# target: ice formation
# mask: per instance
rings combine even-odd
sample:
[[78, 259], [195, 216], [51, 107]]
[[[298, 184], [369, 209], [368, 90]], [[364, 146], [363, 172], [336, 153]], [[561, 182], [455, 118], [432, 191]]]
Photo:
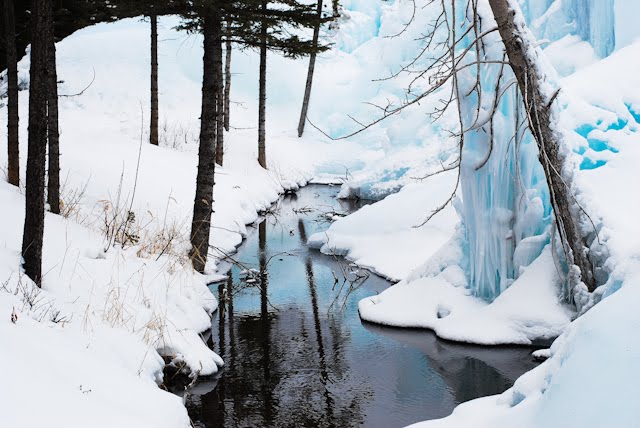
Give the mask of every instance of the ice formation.
[[[530, 134], [522, 131], [526, 123], [510, 69], [496, 64], [484, 64], [478, 69], [471, 65], [459, 73], [462, 117], [466, 131], [462, 158], [459, 213], [466, 230], [464, 269], [467, 273], [472, 294], [491, 302], [517, 278], [521, 270], [535, 259], [549, 241], [552, 216], [545, 176], [537, 158], [537, 147]], [[444, 116], [434, 125], [424, 114], [433, 106], [428, 98], [421, 107], [404, 111], [378, 128], [355, 137], [378, 153], [359, 166], [352, 163], [346, 168], [348, 177], [340, 196], [379, 200], [398, 190], [418, 177], [456, 161], [458, 144], [443, 130], [456, 128], [457, 114]], [[631, 41], [631, 22], [622, 23], [621, 13], [631, 13], [640, 7], [631, 0], [518, 0], [529, 27], [548, 54], [544, 56], [551, 64], [549, 80], [556, 80], [598, 60]], [[343, 22], [338, 46], [370, 65], [379, 78], [412, 60], [421, 47], [416, 41], [438, 11], [424, 9], [399, 43], [388, 37], [403, 29], [402, 24], [411, 18], [411, 6], [404, 2], [377, 3], [354, 0], [344, 3], [348, 16]], [[585, 123], [576, 127], [573, 137], [580, 142], [573, 148], [581, 157], [580, 169], [595, 169], [605, 164], [616, 150], [608, 141], [607, 133], [624, 127], [625, 123], [616, 120], [609, 124]], [[402, 99], [407, 82], [400, 79], [378, 82], [373, 92], [361, 92], [362, 96], [374, 103]], [[496, 32], [484, 37], [481, 60], [502, 60], [503, 46]], [[354, 124], [329, 114], [328, 126], [334, 135], [348, 133]], [[478, 5], [485, 31], [495, 25], [487, 0], [479, 0]], [[505, 91], [498, 105], [493, 124], [488, 121], [496, 93], [496, 81], [502, 72], [500, 91]], [[467, 0], [456, 0], [458, 25], [465, 19]], [[472, 89], [476, 81], [477, 73], [481, 74], [482, 100]], [[367, 22], [365, 34], [350, 27], [360, 21]], [[475, 62], [476, 49], [470, 49], [463, 62]], [[460, 51], [473, 42], [474, 35], [469, 34], [460, 46]], [[364, 123], [380, 112], [364, 111]], [[567, 49], [576, 54], [567, 58]]]
[[[513, 79], [513, 75], [508, 68], [497, 64], [483, 64], [479, 72], [475, 67], [468, 67], [459, 74], [460, 94], [471, 94], [461, 98], [461, 111], [466, 131], [461, 165], [462, 219], [465, 226], [468, 248], [470, 289], [474, 295], [492, 301], [517, 278], [522, 267], [529, 265], [540, 253], [549, 240], [551, 209], [545, 176], [538, 159], [537, 147], [529, 132], [521, 132], [525, 121], [515, 84], [508, 89], [498, 105], [493, 125], [484, 119], [492, 110], [497, 88], [506, 88]], [[536, 0], [524, 1], [520, 0], [525, 17], [536, 36], [554, 42], [569, 36], [577, 36], [592, 45], [596, 53], [604, 58], [615, 49], [614, 0]], [[485, 37], [483, 60], [502, 60], [503, 47], [496, 34]], [[592, 153], [612, 149], [593, 132], [594, 127], [588, 125], [576, 131], [588, 140]], [[604, 164], [604, 160], [585, 158], [580, 168], [587, 169], [596, 168]], [[482, 86], [481, 101], [473, 90], [478, 71]], [[464, 62], [475, 62], [475, 49], [471, 49]], [[495, 25], [492, 19], [483, 19], [483, 30]], [[492, 16], [486, 8], [480, 8], [481, 13]], [[495, 85], [500, 74], [504, 75], [500, 85]], [[459, 9], [464, 10], [465, 1], [459, 1]], [[472, 35], [468, 35], [467, 45], [473, 41]]]

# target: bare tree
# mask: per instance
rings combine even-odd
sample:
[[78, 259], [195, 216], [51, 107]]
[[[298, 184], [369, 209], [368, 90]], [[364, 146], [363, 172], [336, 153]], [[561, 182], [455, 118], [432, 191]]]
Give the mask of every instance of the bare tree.
[[[298, 127], [298, 136], [302, 138], [306, 122], [309, 105], [314, 73], [317, 52], [316, 54], [315, 50], [310, 55], [307, 78], [300, 117]], [[314, 30], [312, 42], [314, 49], [317, 49], [321, 23], [323, 0], [317, 0], [317, 10], [318, 20]]]
[[589, 291], [593, 291], [596, 285], [592, 265], [588, 257], [588, 250], [580, 230], [580, 216], [575, 208], [569, 186], [562, 175], [564, 160], [560, 153], [561, 139], [555, 130], [551, 107], [558, 93], [546, 95], [542, 89], [543, 80], [536, 62], [536, 46], [530, 41], [535, 40], [524, 23], [518, 7], [509, 0], [489, 0], [509, 60], [509, 64], [515, 75], [521, 92], [530, 129], [537, 143], [540, 161], [543, 167], [549, 188], [557, 226], [569, 266], [575, 265], [579, 270], [580, 279], [587, 285]]
[[8, 92], [8, 117], [7, 121], [8, 139], [8, 182], [13, 185], [19, 186], [19, 124], [18, 101], [18, 86], [17, 63], [15, 24], [15, 12], [13, 0], [4, 0], [4, 25], [5, 31], [4, 35], [7, 64]]
[[158, 44], [157, 21], [157, 14], [154, 13], [150, 15], [151, 31], [151, 104], [150, 127], [150, 144], [155, 145], [159, 145], [159, 109], [158, 86]]
[[32, 23], [31, 29], [32, 33], [29, 104], [28, 145], [25, 202], [25, 215], [22, 248], [23, 265], [25, 272], [36, 284], [40, 285], [42, 278], [42, 251], [44, 227], [44, 202], [45, 168], [47, 137], [47, 63], [48, 11], [47, 0], [33, 0], [31, 14]]

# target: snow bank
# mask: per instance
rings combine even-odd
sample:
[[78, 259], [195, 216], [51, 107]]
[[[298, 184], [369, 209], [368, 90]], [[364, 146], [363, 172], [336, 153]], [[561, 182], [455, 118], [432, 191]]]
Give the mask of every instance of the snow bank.
[[[184, 361], [204, 374], [215, 373], [223, 361], [205, 346], [197, 333], [210, 327], [210, 315], [218, 304], [207, 289], [204, 277], [180, 266], [172, 268], [172, 261], [167, 257], [156, 260], [138, 258], [132, 250], [103, 252], [104, 241], [100, 235], [69, 220], [47, 214], [45, 227], [43, 265], [43, 290], [39, 289], [19, 271], [22, 224], [24, 212], [24, 199], [17, 189], [1, 182], [0, 193], [3, 209], [0, 231], [0, 283], [0, 335], [4, 349], [0, 354], [0, 364], [8, 368], [0, 392], [3, 408], [0, 414], [0, 424], [8, 426], [84, 426], [88, 423], [93, 426], [189, 426], [189, 421], [179, 399], [159, 389], [164, 362], [159, 353]], [[38, 404], [39, 412], [32, 412], [25, 406], [26, 401]]]
[[[563, 128], [575, 130], [567, 143], [573, 145], [578, 199], [595, 221], [599, 240], [606, 243], [607, 253], [596, 255], [608, 277], [607, 283], [596, 292], [596, 297], [603, 296], [602, 301], [572, 323], [554, 343], [550, 351], [550, 358], [537, 368], [521, 377], [511, 389], [498, 396], [487, 397], [460, 405], [449, 418], [421, 423], [419, 427], [455, 427], [472, 425], [476, 427], [544, 427], [593, 428], [606, 426], [617, 427], [640, 427], [635, 398], [638, 394], [640, 343], [636, 333], [640, 325], [636, 303], [640, 297], [640, 272], [638, 239], [640, 227], [635, 215], [640, 207], [625, 189], [636, 176], [640, 153], [638, 131], [640, 123], [635, 112], [640, 100], [640, 82], [634, 70], [639, 66], [640, 44], [635, 43], [615, 53], [608, 58], [581, 70], [563, 81], [563, 87], [570, 101], [560, 117]], [[591, 156], [601, 156], [589, 163], [584, 160]]]
[[636, 262], [627, 266], [632, 273], [626, 277], [626, 285], [620, 291], [603, 301], [573, 323], [551, 348], [551, 358], [516, 381], [514, 387], [500, 395], [475, 400], [459, 405], [449, 418], [421, 423], [412, 426], [423, 428], [436, 428], [471, 426], [480, 428], [487, 427], [558, 427], [575, 428], [626, 427], [631, 428], [640, 426], [635, 398], [640, 392], [637, 380], [640, 376], [640, 341], [636, 338], [640, 322], [635, 305], [640, 297], [640, 266]]
[[[208, 280], [221, 277], [216, 271], [220, 259], [241, 243], [249, 225], [284, 192], [307, 184], [318, 168], [330, 174], [337, 157], [358, 158], [363, 146], [343, 143], [337, 151], [310, 129], [310, 138], [298, 139], [295, 131], [299, 106], [292, 99], [302, 99], [307, 63], [269, 55], [268, 156], [269, 172], [257, 165], [257, 54], [236, 50], [233, 64], [234, 82], [231, 125], [237, 128], [227, 135], [224, 168], [217, 169], [211, 250], [206, 276], [192, 272], [186, 259], [196, 176], [202, 70], [202, 37], [176, 32], [177, 18], [167, 17], [159, 21], [160, 93], [160, 148], [148, 145], [149, 24], [135, 18], [80, 30], [57, 45], [59, 94], [72, 95], [87, 87], [81, 96], [60, 98], [62, 195], [65, 217], [46, 215], [43, 290], [39, 291], [19, 270], [24, 203], [22, 191], [0, 182], [0, 204], [3, 208], [0, 235], [0, 332], [1, 343], [0, 364], [10, 369], [0, 388], [0, 426], [124, 426], [187, 427], [191, 425], [180, 399], [156, 387], [162, 380], [163, 356], [187, 364], [192, 371], [205, 375], [217, 372], [223, 361], [203, 343], [198, 333], [210, 328], [210, 317], [218, 304], [206, 286]], [[327, 64], [338, 58], [359, 73], [360, 67], [348, 53], [332, 51], [316, 71], [317, 105], [329, 105], [331, 90], [323, 91], [323, 87], [340, 85]], [[23, 168], [27, 137], [28, 92], [20, 91], [20, 137]], [[20, 80], [28, 83], [29, 57], [19, 61]], [[114, 239], [113, 231], [127, 230], [126, 242]], [[37, 402], [41, 411], [32, 413], [29, 402]], [[6, 139], [6, 126], [0, 126], [0, 139]], [[6, 165], [6, 152], [0, 153], [0, 164]], [[7, 117], [2, 105], [0, 117]]]
[[538, 341], [556, 338], [571, 321], [574, 313], [570, 308], [559, 303], [557, 293], [559, 281], [550, 251], [548, 247], [506, 291], [490, 304], [470, 295], [464, 270], [452, 264], [435, 276], [429, 276], [399, 283], [379, 295], [364, 299], [359, 302], [359, 311], [363, 320], [391, 326], [433, 329], [439, 337], [450, 340], [486, 345], [515, 344], [528, 345]]
[[400, 192], [391, 195], [378, 203], [364, 207], [352, 215], [338, 220], [326, 231], [312, 235], [308, 242], [311, 248], [320, 249], [323, 253], [341, 255], [356, 263], [392, 280], [401, 280], [408, 276], [410, 272], [419, 266], [447, 241], [452, 234], [458, 219], [453, 207], [449, 206], [439, 213], [427, 224], [420, 226], [428, 213], [434, 210], [446, 200], [455, 187], [456, 172], [442, 173], [425, 183], [413, 183], [405, 186]]

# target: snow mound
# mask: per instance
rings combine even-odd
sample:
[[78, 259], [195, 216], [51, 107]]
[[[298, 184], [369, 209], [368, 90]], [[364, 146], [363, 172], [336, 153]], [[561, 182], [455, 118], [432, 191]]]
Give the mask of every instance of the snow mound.
[[543, 252], [506, 291], [490, 304], [470, 295], [464, 270], [453, 264], [435, 276], [396, 284], [378, 295], [360, 300], [359, 309], [362, 320], [392, 326], [432, 329], [440, 338], [462, 342], [486, 345], [515, 344], [527, 345], [543, 340], [547, 340], [557, 337], [571, 321], [574, 313], [570, 308], [558, 302], [559, 280], [549, 247]]
[[346, 256], [350, 260], [392, 280], [403, 280], [409, 273], [419, 266], [450, 238], [458, 219], [453, 207], [449, 206], [435, 216], [428, 224], [418, 227], [425, 220], [425, 215], [444, 202], [455, 187], [455, 171], [438, 175], [423, 183], [414, 183], [406, 185], [400, 192], [390, 195], [378, 203], [364, 207], [355, 213], [333, 223], [327, 231], [310, 236], [308, 243], [311, 248], [320, 249], [322, 253]]

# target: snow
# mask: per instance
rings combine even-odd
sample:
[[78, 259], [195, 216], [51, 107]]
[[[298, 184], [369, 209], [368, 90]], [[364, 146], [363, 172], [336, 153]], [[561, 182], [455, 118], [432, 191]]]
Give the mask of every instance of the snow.
[[[5, 375], [1, 392], [3, 405], [0, 420], [6, 426], [39, 426], [64, 421], [71, 426], [82, 426], [96, 417], [95, 426], [114, 426], [127, 421], [142, 426], [189, 426], [179, 399], [157, 389], [156, 381], [161, 381], [164, 362], [156, 350], [164, 349], [164, 354], [177, 357], [204, 373], [215, 373], [222, 362], [196, 335], [210, 325], [209, 315], [218, 305], [206, 288], [204, 278], [187, 270], [169, 271], [170, 259], [148, 260], [138, 258], [128, 250], [103, 252], [103, 241], [100, 235], [73, 222], [51, 215], [46, 218], [43, 270], [45, 274], [42, 292], [16, 268], [20, 263], [21, 228], [14, 225], [22, 223], [24, 199], [17, 189], [3, 182], [0, 186], [0, 198], [3, 202], [3, 226], [0, 230], [1, 253], [0, 276], [3, 282], [0, 291], [0, 335], [3, 339], [3, 351], [0, 355], [0, 363], [11, 368]], [[37, 413], [25, 414], [24, 397], [42, 402]], [[163, 413], [154, 409], [162, 405]], [[67, 410], [73, 404], [74, 412]]]
[[[638, 286], [640, 267], [635, 263], [633, 267], [634, 274], [627, 276], [627, 286], [603, 301], [573, 323], [563, 336], [556, 341], [551, 349], [551, 358], [535, 369], [521, 377], [511, 389], [500, 395], [475, 400], [458, 406], [451, 416], [444, 419], [416, 424], [419, 428], [473, 426], [478, 428], [489, 427], [597, 427], [639, 427], [635, 399], [640, 391], [636, 380], [640, 377], [640, 366], [637, 362], [640, 357], [640, 343], [636, 338], [640, 322], [634, 303], [640, 298]], [[596, 396], [597, 405], [593, 403]]]
[[457, 265], [451, 265], [435, 276], [424, 276], [417, 279], [399, 283], [380, 294], [360, 301], [359, 309], [362, 320], [397, 327], [427, 328], [434, 331], [440, 338], [462, 342], [486, 345], [515, 344], [526, 345], [554, 338], [560, 334], [572, 320], [574, 313], [571, 308], [558, 302], [557, 293], [559, 279], [548, 248], [524, 272], [509, 288], [489, 304], [469, 294], [465, 273]]
[[[202, 66], [201, 37], [174, 32], [178, 18], [160, 19], [160, 75], [161, 147], [144, 145], [148, 120], [149, 24], [135, 19], [83, 29], [57, 45], [60, 94], [75, 94], [96, 78], [81, 96], [60, 99], [63, 198], [69, 209], [67, 217], [46, 215], [43, 291], [38, 291], [19, 270], [24, 198], [21, 190], [0, 182], [0, 315], [0, 365], [7, 368], [0, 391], [1, 426], [137, 426], [174, 427], [191, 425], [180, 399], [158, 388], [164, 364], [161, 355], [179, 359], [201, 374], [214, 374], [223, 363], [200, 339], [218, 305], [205, 284], [218, 277], [221, 255], [233, 251], [247, 233], [247, 226], [285, 190], [294, 190], [308, 182], [343, 183], [341, 196], [380, 201], [335, 222], [326, 232], [311, 236], [309, 244], [327, 254], [338, 254], [399, 283], [359, 302], [362, 319], [391, 326], [430, 328], [441, 338], [488, 345], [527, 344], [560, 336], [541, 356], [549, 358], [504, 394], [461, 404], [451, 417], [419, 426], [563, 427], [640, 426], [633, 406], [640, 377], [637, 303], [640, 281], [638, 200], [628, 195], [640, 160], [637, 132], [640, 126], [640, 44], [634, 18], [640, 12], [636, 0], [521, 0], [524, 16], [544, 49], [543, 59], [558, 73], [546, 76], [564, 89], [556, 102], [577, 199], [595, 223], [582, 225], [593, 241], [591, 252], [602, 267], [595, 273], [605, 285], [592, 295], [580, 295], [578, 309], [564, 304], [562, 280], [552, 256], [549, 197], [533, 140], [527, 135], [517, 148], [510, 142], [515, 126], [515, 91], [509, 90], [497, 109], [495, 147], [487, 165], [475, 170], [490, 148], [486, 127], [466, 133], [459, 194], [425, 225], [426, 217], [445, 203], [456, 186], [456, 170], [420, 179], [455, 164], [458, 154], [455, 107], [434, 124], [428, 117], [451, 87], [346, 141], [331, 141], [309, 124], [302, 140], [295, 133], [307, 62], [268, 55], [268, 173], [256, 163], [257, 54], [235, 49], [233, 60], [232, 131], [227, 135], [224, 167], [217, 170], [212, 253], [205, 276], [193, 272], [185, 259], [194, 193]], [[346, 0], [339, 30], [325, 30], [321, 36], [336, 45], [318, 58], [309, 120], [334, 138], [354, 132], [359, 126], [380, 116], [379, 105], [402, 103], [410, 75], [382, 81], [416, 56], [422, 33], [440, 4], [422, 9], [414, 24], [396, 38], [412, 15], [412, 2]], [[130, 229], [140, 241], [113, 245], [105, 235], [105, 220], [121, 221], [129, 209], [136, 214]], [[27, 92], [20, 92], [21, 152], [26, 153]], [[474, 123], [477, 101], [472, 94], [461, 106], [466, 124]], [[483, 85], [493, 89], [499, 65], [483, 65]], [[486, 56], [495, 59], [501, 46], [495, 34], [487, 38]], [[474, 66], [459, 75], [465, 89], [475, 82]], [[19, 63], [20, 80], [28, 81], [28, 56]], [[491, 110], [491, 90], [485, 91], [484, 112]], [[415, 83], [415, 92], [428, 88], [426, 80]], [[39, 403], [35, 413], [26, 403]]]
[[[463, 194], [453, 202], [461, 218], [458, 227], [441, 230], [453, 238], [439, 248], [434, 248], [422, 237], [406, 238], [404, 247], [386, 250], [385, 241], [392, 242], [409, 228], [396, 228], [373, 245], [370, 240], [378, 238], [381, 219], [394, 225], [397, 216], [410, 217], [405, 212], [411, 205], [410, 191], [405, 189], [350, 217], [338, 221], [324, 234], [311, 238], [323, 250], [341, 253], [373, 270], [389, 271], [384, 257], [376, 257], [376, 251], [398, 260], [413, 260], [395, 275], [401, 281], [378, 295], [363, 299], [358, 306], [362, 319], [391, 326], [429, 328], [445, 339], [484, 344], [525, 343], [560, 335], [549, 350], [537, 353], [539, 358], [548, 358], [542, 365], [520, 378], [513, 388], [500, 395], [479, 399], [460, 405], [449, 418], [416, 424], [420, 427], [639, 427], [634, 397], [638, 396], [640, 342], [636, 334], [640, 321], [635, 308], [638, 297], [639, 266], [637, 199], [629, 196], [628, 185], [637, 176], [640, 93], [637, 73], [640, 43], [633, 43], [639, 32], [616, 11], [636, 12], [635, 2], [616, 2], [524, 1], [526, 17], [538, 38], [547, 38], [543, 58], [556, 68], [562, 93], [558, 99], [559, 131], [563, 133], [575, 198], [592, 219], [581, 226], [591, 242], [591, 253], [598, 266], [595, 274], [604, 285], [591, 295], [577, 293], [577, 308], [581, 316], [575, 320], [576, 309], [562, 303], [563, 289], [549, 246], [548, 199], [533, 166], [524, 184], [530, 208], [518, 213], [498, 210], [501, 201], [490, 191], [499, 189], [508, 195], [514, 190], [497, 177], [501, 165], [493, 165], [485, 182], [473, 172], [462, 179]], [[490, 250], [474, 250], [483, 259], [493, 253], [487, 242], [497, 237], [512, 239], [514, 214], [530, 232], [522, 235], [508, 258], [514, 267], [494, 263], [498, 271], [515, 273], [500, 291], [483, 300], [475, 298], [470, 279], [473, 248], [466, 240], [472, 237]], [[439, 198], [417, 202], [414, 206], [426, 216]], [[500, 109], [504, 120], [497, 128], [514, 125], [508, 109]], [[494, 213], [480, 226], [469, 227], [470, 220], [483, 219], [491, 209]], [[416, 249], [429, 261], [418, 267]], [[490, 231], [505, 222], [504, 234]], [[428, 180], [415, 186], [430, 189]], [[359, 225], [358, 238], [349, 235]], [[471, 153], [485, 153], [471, 145]], [[508, 164], [502, 154], [496, 162]], [[523, 160], [535, 156], [533, 149]], [[611, 14], [615, 6], [615, 25]]]
[[[323, 181], [334, 183], [345, 170], [336, 160], [381, 157], [375, 149], [345, 142], [329, 145], [319, 132], [308, 129], [309, 138], [298, 139], [295, 130], [299, 106], [291, 100], [302, 99], [307, 62], [269, 55], [268, 172], [258, 166], [256, 137], [258, 56], [254, 52], [234, 51], [233, 130], [227, 135], [224, 167], [217, 169], [211, 255], [205, 276], [193, 272], [186, 258], [195, 185], [199, 126], [202, 62], [202, 38], [173, 30], [180, 20], [168, 16], [159, 21], [160, 93], [160, 148], [148, 145], [149, 24], [137, 18], [93, 26], [77, 32], [57, 45], [59, 92], [67, 96], [85, 90], [80, 96], [60, 98], [61, 160], [65, 218], [46, 214], [43, 287], [41, 292], [19, 271], [24, 200], [23, 191], [0, 182], [0, 206], [4, 207], [0, 227], [0, 337], [3, 343], [0, 364], [10, 369], [0, 386], [0, 426], [124, 426], [187, 427], [191, 425], [180, 399], [158, 388], [164, 365], [161, 355], [185, 363], [195, 374], [215, 374], [224, 362], [206, 346], [198, 334], [209, 328], [217, 304], [206, 283], [222, 277], [216, 270], [224, 253], [233, 252], [247, 233], [247, 227], [286, 190], [298, 189], [316, 175]], [[352, 88], [342, 114], [336, 111], [331, 93], [349, 82], [327, 71], [338, 62], [358, 75], [364, 68], [349, 54], [336, 49], [319, 58], [313, 99], [320, 112], [330, 109], [336, 120], [344, 121], [350, 108], [361, 100], [364, 85]], [[20, 91], [20, 137], [23, 169], [27, 138], [28, 92]], [[121, 230], [130, 210], [135, 216], [125, 229], [134, 241], [115, 242], [109, 231]], [[20, 81], [28, 82], [29, 56], [19, 62]], [[30, 412], [26, 397], [41, 403], [39, 412]], [[340, 37], [347, 37], [357, 28], [347, 25]], [[0, 118], [6, 121], [5, 105], [1, 105]], [[0, 153], [0, 164], [6, 165], [6, 152]], [[6, 138], [6, 125], [1, 125], [0, 138]], [[319, 122], [325, 128], [332, 120]]]
[[[594, 50], [591, 44], [574, 35], [567, 35], [561, 39], [548, 44], [544, 49], [545, 55], [551, 63], [560, 76], [568, 76], [583, 68], [596, 62], [600, 59]], [[573, 52], [570, 57], [565, 54], [569, 51]]]
[[391, 195], [378, 203], [364, 207], [352, 215], [338, 220], [326, 231], [310, 236], [308, 242], [311, 248], [320, 249], [323, 253], [341, 255], [361, 266], [367, 267], [379, 274], [393, 280], [403, 279], [412, 271], [419, 266], [448, 240], [458, 221], [457, 216], [451, 205], [439, 213], [426, 225], [418, 227], [425, 219], [425, 214], [437, 208], [436, 204], [444, 202], [455, 186], [456, 172], [448, 172], [437, 176], [425, 183], [414, 183], [406, 185], [400, 192]]

